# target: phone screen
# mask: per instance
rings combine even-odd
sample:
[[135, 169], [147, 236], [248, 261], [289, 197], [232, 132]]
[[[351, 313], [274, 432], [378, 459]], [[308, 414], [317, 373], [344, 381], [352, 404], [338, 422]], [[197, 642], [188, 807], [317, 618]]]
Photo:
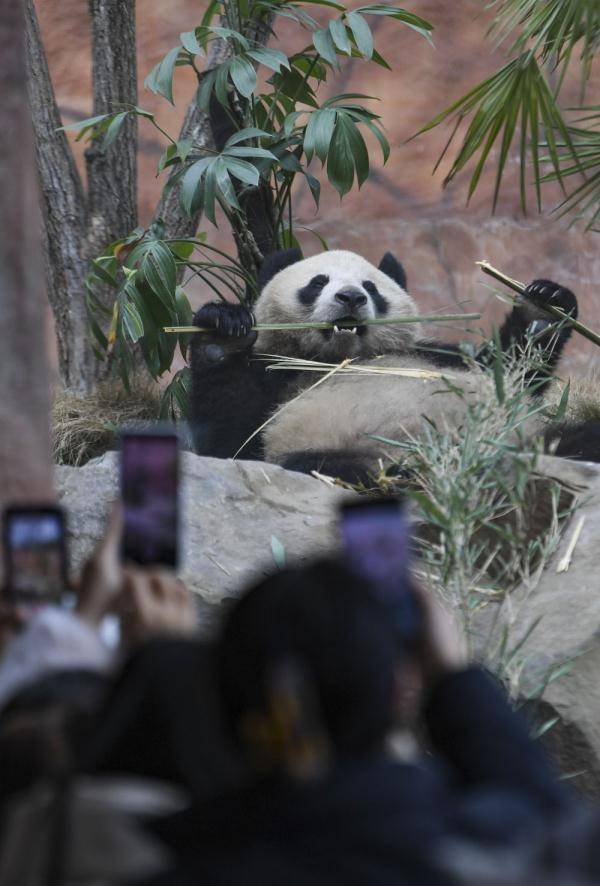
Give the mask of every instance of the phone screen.
[[178, 465], [179, 461], [178, 438], [174, 433], [125, 433], [122, 437], [121, 462], [121, 484], [124, 523], [122, 545], [122, 559], [144, 565], [155, 564], [176, 567], [178, 558]]
[[377, 499], [344, 505], [341, 509], [341, 532], [345, 560], [353, 571], [367, 579], [384, 602], [389, 605], [402, 640], [408, 641], [413, 638], [419, 627], [420, 613], [418, 603], [411, 590], [411, 581], [409, 569], [410, 539], [410, 528], [403, 503], [397, 499]]
[[65, 520], [63, 511], [57, 507], [23, 507], [8, 507], [4, 513], [3, 532], [7, 593], [11, 600], [27, 603], [40, 603], [59, 602], [67, 589], [67, 565], [65, 535]]

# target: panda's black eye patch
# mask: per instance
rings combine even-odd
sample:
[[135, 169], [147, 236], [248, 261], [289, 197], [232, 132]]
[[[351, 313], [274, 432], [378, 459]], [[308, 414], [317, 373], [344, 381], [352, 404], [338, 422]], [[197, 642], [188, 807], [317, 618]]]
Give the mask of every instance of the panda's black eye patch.
[[298, 291], [298, 298], [301, 303], [305, 305], [310, 305], [314, 303], [324, 287], [329, 281], [329, 276], [320, 274], [312, 278], [307, 285]]
[[378, 314], [385, 315], [389, 309], [389, 304], [387, 300], [378, 290], [376, 285], [371, 281], [367, 280], [362, 282], [363, 287], [371, 297], [375, 305]]

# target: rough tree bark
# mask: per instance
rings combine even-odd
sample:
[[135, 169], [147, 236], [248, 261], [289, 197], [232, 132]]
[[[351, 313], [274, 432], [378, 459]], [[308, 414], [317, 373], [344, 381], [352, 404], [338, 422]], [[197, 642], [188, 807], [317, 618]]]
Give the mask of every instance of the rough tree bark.
[[[100, 253], [107, 243], [129, 232], [137, 223], [136, 174], [137, 152], [137, 119], [127, 119], [113, 145], [104, 153], [95, 144], [86, 151], [87, 195], [84, 191], [65, 133], [58, 131], [61, 123], [43, 46], [33, 0], [25, 0], [28, 81], [34, 128], [44, 224], [44, 248], [49, 299], [55, 320], [59, 351], [60, 372], [65, 386], [83, 394], [92, 391], [103, 371], [93, 353], [87, 326], [84, 281], [90, 258]], [[137, 81], [135, 45], [135, 0], [89, 0], [93, 50], [94, 115], [113, 111], [121, 104], [135, 105], [137, 101]]]
[[[26, 39], [29, 94], [32, 109], [44, 224], [44, 247], [49, 300], [54, 315], [58, 341], [60, 373], [65, 386], [82, 395], [93, 391], [106, 368], [95, 359], [88, 330], [84, 282], [90, 259], [102, 253], [108, 243], [130, 232], [137, 225], [137, 118], [133, 115], [125, 121], [116, 139], [107, 152], [96, 142], [86, 149], [87, 194], [83, 187], [65, 133], [59, 130], [61, 122], [45, 55], [33, 0], [24, 0], [26, 13]], [[135, 43], [135, 0], [89, 0], [92, 42], [93, 116], [137, 104], [137, 81]], [[247, 230], [234, 218], [232, 225], [241, 260], [251, 270], [256, 272], [269, 241], [264, 235], [265, 195], [260, 193], [250, 199], [248, 217], [251, 230]], [[200, 216], [186, 217], [178, 205], [179, 187], [175, 187], [162, 194], [154, 218], [164, 221], [166, 237], [190, 237], [196, 233]], [[197, 94], [187, 111], [179, 139], [193, 137], [196, 148], [214, 150], [217, 141], [210, 117], [199, 107]], [[212, 69], [227, 59], [231, 51], [228, 41], [219, 38], [211, 43], [205, 70]], [[251, 23], [252, 39], [265, 44], [270, 33], [267, 23]], [[112, 296], [107, 292], [107, 305]]]
[[37, 182], [24, 71], [23, 4], [14, 0], [0, 0], [0, 74], [3, 86], [0, 108], [0, 294], [2, 308], [0, 312], [0, 424], [0, 505], [12, 501], [31, 501], [48, 499], [52, 494], [52, 473], [48, 425], [49, 375], [47, 362], [42, 267], [40, 251]]
[[[91, 142], [85, 153], [88, 188], [88, 247], [91, 255], [99, 255], [108, 242], [123, 236], [137, 225], [137, 116], [131, 115], [125, 119], [115, 143], [105, 152], [99, 142]], [[135, 106], [137, 102], [137, 85], [135, 0], [89, 0], [92, 48], [93, 116], [113, 112], [121, 106]]]

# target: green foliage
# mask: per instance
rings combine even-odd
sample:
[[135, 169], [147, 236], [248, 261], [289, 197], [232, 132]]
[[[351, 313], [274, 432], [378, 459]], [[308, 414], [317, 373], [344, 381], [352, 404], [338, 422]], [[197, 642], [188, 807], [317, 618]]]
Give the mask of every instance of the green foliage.
[[[391, 150], [378, 115], [362, 103], [373, 98], [360, 94], [341, 94], [319, 103], [318, 88], [349, 59], [363, 60], [390, 69], [388, 62], [376, 50], [369, 19], [387, 17], [431, 41], [432, 24], [403, 8], [374, 3], [351, 10], [332, 0], [212, 0], [197, 27], [180, 34], [179, 44], [170, 49], [146, 77], [145, 87], [173, 104], [176, 69], [190, 65], [198, 76], [200, 106], [211, 113], [218, 102], [236, 130], [219, 152], [188, 138], [177, 140], [164, 131], [153, 114], [136, 107], [120, 106], [109, 114], [88, 119], [67, 128], [78, 130], [78, 137], [96, 139], [108, 151], [128, 115], [135, 114], [148, 120], [168, 141], [157, 168], [159, 173], [170, 172], [165, 188], [178, 187], [182, 212], [194, 217], [200, 211], [216, 226], [218, 206], [237, 233], [250, 229], [246, 210], [248, 195], [261, 190], [272, 217], [273, 249], [297, 244], [293, 226], [292, 193], [299, 176], [305, 180], [318, 208], [321, 183], [309, 168], [318, 160], [328, 180], [342, 198], [356, 184], [360, 188], [371, 172], [365, 131], [376, 138], [385, 163]], [[177, 344], [185, 354], [186, 340], [163, 331], [163, 326], [188, 325], [192, 314], [180, 278], [185, 269], [201, 277], [216, 296], [252, 301], [255, 294], [254, 271], [242, 249], [239, 262], [212, 251], [201, 237], [172, 244], [157, 229], [134, 231], [94, 261], [87, 282], [87, 300], [91, 331], [99, 354], [107, 356], [127, 386], [134, 364], [133, 345], [140, 349], [151, 375], [157, 379], [170, 368]], [[277, 48], [265, 47], [256, 36], [263, 29], [270, 30], [280, 17], [294, 21], [309, 38], [305, 47], [289, 56]], [[188, 378], [185, 372], [176, 376], [167, 389], [163, 412], [171, 414], [184, 408]], [[201, 72], [197, 65], [207, 55], [214, 40], [227, 40], [230, 54], [217, 66]], [[108, 287], [114, 290], [114, 310], [107, 316], [98, 293]], [[313, 6], [330, 15], [319, 23], [305, 8]], [[267, 89], [259, 88], [258, 68], [267, 69]]]
[[[419, 558], [415, 566], [458, 615], [471, 656], [479, 658], [509, 686], [515, 696], [539, 697], [544, 688], [523, 685], [523, 673], [527, 658], [527, 640], [536, 627], [535, 623], [526, 631], [520, 629], [522, 607], [535, 589], [551, 554], [557, 549], [565, 519], [574, 512], [573, 493], [539, 472], [539, 447], [532, 443], [533, 427], [542, 433], [547, 418], [544, 405], [531, 396], [525, 377], [539, 366], [540, 355], [533, 339], [524, 352], [512, 360], [498, 351], [496, 361], [482, 375], [481, 391], [476, 398], [449, 384], [445, 396], [464, 400], [464, 413], [459, 428], [438, 427], [425, 419], [417, 436], [402, 446], [402, 474], [412, 478], [410, 485], [401, 487], [413, 500]], [[567, 392], [560, 401], [566, 407]], [[545, 678], [556, 679], [549, 671]]]
[[[94, 260], [86, 281], [88, 312], [92, 334], [99, 357], [106, 357], [114, 366], [127, 390], [135, 364], [133, 345], [140, 347], [146, 367], [155, 380], [170, 370], [177, 347], [185, 361], [190, 336], [183, 334], [175, 335], [164, 331], [164, 326], [189, 326], [192, 321], [192, 311], [183, 286], [177, 283], [180, 272], [187, 270], [191, 276], [199, 276], [217, 296], [224, 298], [224, 294], [243, 299], [246, 285], [251, 283], [240, 264], [204, 242], [205, 237], [182, 240], [164, 240], [159, 225], [148, 230], [138, 229], [126, 237], [110, 245], [106, 254]], [[187, 368], [176, 373], [164, 392], [160, 413], [161, 418], [186, 416], [189, 375]], [[109, 286], [114, 292], [114, 302], [107, 335], [96, 318], [102, 310], [99, 291]]]
[[[561, 161], [560, 174], [563, 179], [577, 175], [577, 184], [557, 207], [561, 214], [572, 214], [575, 222], [583, 220], [586, 230], [599, 231], [600, 211], [600, 132], [598, 128], [600, 121], [600, 105], [585, 108], [586, 114], [567, 129], [572, 143], [575, 147], [575, 158], [570, 151], [566, 151], [564, 142], [560, 141], [557, 145]], [[553, 180], [557, 175], [550, 171], [541, 181]]]
[[581, 69], [581, 90], [584, 94], [594, 58], [600, 44], [600, 4], [593, 0], [493, 0], [485, 6], [496, 14], [488, 33], [497, 46], [507, 45], [508, 62], [438, 115], [419, 131], [418, 136], [449, 120], [454, 120], [454, 127], [436, 166], [442, 161], [464, 121], [471, 119], [444, 183], [444, 187], [471, 161], [477, 159], [470, 179], [468, 198], [476, 191], [484, 170], [491, 162], [492, 148], [497, 147], [497, 164], [493, 203], [495, 209], [511, 149], [517, 146], [519, 155], [521, 207], [525, 213], [527, 184], [530, 174], [536, 187], [537, 209], [541, 210], [542, 183], [556, 179], [565, 190], [565, 179], [575, 174], [584, 178], [559, 206], [562, 212], [576, 211], [576, 219], [591, 215], [587, 228], [594, 228], [600, 214], [600, 186], [596, 177], [589, 186], [587, 170], [600, 171], [600, 154], [596, 122], [591, 116], [582, 121], [593, 126], [571, 126], [559, 102], [565, 75], [575, 53]]
[[437, 168], [448, 150], [463, 119], [473, 113], [472, 118], [460, 148], [444, 181], [447, 185], [479, 151], [479, 158], [471, 178], [468, 194], [469, 200], [476, 189], [487, 160], [495, 144], [500, 141], [493, 205], [495, 209], [506, 164], [518, 127], [520, 128], [520, 190], [522, 207], [526, 212], [526, 184], [527, 156], [530, 156], [536, 176], [538, 207], [542, 208], [539, 179], [541, 138], [550, 150], [550, 156], [556, 175], [560, 178], [560, 163], [555, 136], [555, 130], [562, 136], [576, 163], [574, 148], [569, 132], [534, 54], [529, 51], [525, 51], [432, 120], [419, 134], [433, 128], [449, 118], [456, 118], [454, 129], [437, 163]]

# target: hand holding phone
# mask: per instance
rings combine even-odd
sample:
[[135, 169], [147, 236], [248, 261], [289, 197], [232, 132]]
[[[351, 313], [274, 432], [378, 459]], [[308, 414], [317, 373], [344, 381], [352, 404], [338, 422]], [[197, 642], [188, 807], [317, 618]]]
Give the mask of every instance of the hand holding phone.
[[160, 565], [176, 568], [178, 559], [178, 537], [179, 525], [178, 502], [178, 475], [179, 455], [178, 436], [172, 432], [153, 431], [149, 432], [127, 432], [122, 435], [121, 446], [121, 487], [123, 510], [122, 560], [142, 565]]
[[422, 618], [420, 603], [413, 592], [409, 567], [410, 531], [404, 503], [396, 498], [366, 498], [346, 504], [341, 507], [341, 530], [344, 558], [353, 571], [367, 579], [377, 594], [390, 608], [390, 613], [396, 624], [401, 641], [409, 643], [415, 640], [420, 630]]
[[5, 577], [5, 595], [11, 603], [39, 604], [58, 603], [67, 591], [68, 576], [64, 513], [60, 507], [49, 505], [36, 506], [12, 506], [5, 509], [3, 516], [3, 546]]

